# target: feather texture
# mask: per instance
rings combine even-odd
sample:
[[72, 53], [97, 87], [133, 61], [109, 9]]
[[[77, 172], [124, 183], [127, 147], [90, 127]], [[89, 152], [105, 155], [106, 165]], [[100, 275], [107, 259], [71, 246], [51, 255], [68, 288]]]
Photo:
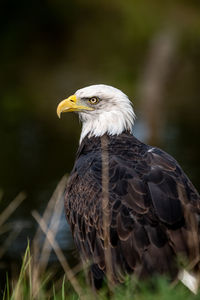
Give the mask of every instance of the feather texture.
[[[112, 259], [113, 276], [115, 282], [121, 282], [123, 274], [134, 272], [141, 278], [156, 273], [166, 273], [173, 279], [178, 273], [178, 267], [175, 261], [180, 254], [191, 261], [196, 258], [194, 253], [199, 253], [199, 234], [200, 200], [199, 195], [176, 161], [168, 154], [157, 148], [153, 148], [138, 141], [134, 136], [127, 132], [118, 135], [108, 136], [109, 172], [109, 230]], [[100, 287], [106, 271], [104, 248], [104, 241], [102, 217], [102, 171], [101, 148], [101, 137], [84, 137], [78, 151], [75, 164], [70, 177], [66, 191], [65, 202], [66, 215], [71, 228], [75, 243], [83, 260], [89, 260], [91, 264], [91, 281], [96, 288]], [[194, 230], [198, 241], [194, 242], [189, 236]], [[188, 222], [192, 218], [194, 227]], [[196, 247], [192, 254], [190, 250]]]

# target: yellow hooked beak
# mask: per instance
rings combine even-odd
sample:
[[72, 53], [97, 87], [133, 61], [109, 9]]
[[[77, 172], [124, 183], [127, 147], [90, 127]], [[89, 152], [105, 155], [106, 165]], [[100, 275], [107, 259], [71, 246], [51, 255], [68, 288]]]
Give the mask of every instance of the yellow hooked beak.
[[86, 106], [81, 105], [81, 102], [79, 105], [79, 100], [76, 95], [73, 95], [60, 102], [58, 106], [57, 107], [57, 114], [60, 119], [60, 117], [61, 113], [64, 112], [81, 111], [82, 110], [93, 110], [93, 108]]

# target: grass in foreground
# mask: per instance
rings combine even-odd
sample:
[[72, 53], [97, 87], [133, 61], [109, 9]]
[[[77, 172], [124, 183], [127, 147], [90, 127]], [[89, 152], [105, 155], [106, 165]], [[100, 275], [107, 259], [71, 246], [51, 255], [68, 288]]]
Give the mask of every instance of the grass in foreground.
[[[63, 209], [63, 201], [62, 197], [64, 188], [66, 183], [66, 177], [63, 177], [48, 204], [42, 217], [36, 211], [32, 212], [33, 217], [38, 223], [38, 229], [30, 246], [29, 242], [19, 271], [15, 278], [7, 276], [6, 281], [6, 285], [0, 296], [4, 300], [47, 300], [45, 299], [62, 300], [66, 299], [73, 300], [79, 299], [88, 300], [98, 299], [125, 300], [133, 299], [140, 300], [177, 300], [181, 299], [186, 300], [200, 299], [200, 291], [197, 296], [193, 294], [180, 282], [173, 287], [164, 277], [153, 278], [147, 282], [137, 282], [134, 276], [127, 277], [123, 285], [116, 286], [111, 289], [109, 285], [105, 282], [104, 286], [97, 294], [93, 291], [88, 283], [86, 276], [87, 271], [84, 271], [82, 267], [78, 266], [73, 269], [70, 268], [65, 256], [57, 243], [55, 238], [58, 227], [58, 221]], [[0, 227], [1, 231], [7, 219], [23, 200], [26, 195], [22, 194], [16, 198], [0, 216]], [[59, 262], [63, 269], [63, 273], [59, 277], [54, 268], [48, 266], [51, 249], [55, 252]], [[0, 251], [0, 258], [3, 257], [3, 253], [6, 251], [6, 247], [2, 247], [3, 251]], [[41, 239], [41, 235], [45, 235], [45, 239]]]
[[41, 300], [46, 299], [60, 300], [69, 299], [86, 299], [90, 300], [95, 299], [130, 300], [128, 299], [145, 300], [178, 300], [183, 299], [185, 300], [200, 299], [200, 293], [197, 295], [192, 294], [183, 284], [179, 283], [174, 287], [172, 287], [165, 277], [154, 278], [150, 281], [146, 282], [137, 282], [133, 276], [127, 277], [125, 283], [120, 286], [116, 286], [111, 293], [106, 283], [101, 291], [99, 291], [97, 295], [86, 282], [83, 272], [76, 276], [76, 282], [79, 286], [79, 292], [82, 293], [78, 295], [70, 281], [66, 277], [65, 275], [58, 280], [53, 281], [50, 273], [46, 272], [36, 278], [34, 274], [36, 274], [34, 269], [35, 267], [32, 263], [32, 258], [30, 254], [30, 248], [28, 244], [22, 263], [20, 273], [18, 279], [15, 283], [7, 277], [7, 282], [3, 296], [3, 300], [14, 300], [37, 299]]

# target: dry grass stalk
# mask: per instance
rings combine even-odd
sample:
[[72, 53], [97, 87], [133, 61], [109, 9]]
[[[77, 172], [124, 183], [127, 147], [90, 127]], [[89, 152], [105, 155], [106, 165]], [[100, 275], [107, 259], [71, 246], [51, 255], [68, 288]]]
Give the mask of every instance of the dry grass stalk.
[[3, 224], [0, 228], [0, 235], [5, 233], [9, 231], [13, 228], [14, 224], [15, 223], [5, 223], [7, 224]]
[[189, 203], [185, 202], [185, 199], [187, 199], [187, 196], [184, 188], [180, 185], [178, 185], [178, 192], [179, 198], [182, 204], [184, 212], [184, 215], [188, 229], [187, 232], [187, 242], [189, 249], [189, 256], [190, 254], [189, 260], [190, 262], [187, 269], [192, 270], [199, 262], [200, 264], [200, 251], [199, 238], [199, 234], [198, 223], [199, 221], [197, 217], [192, 211]]
[[26, 198], [26, 194], [24, 192], [20, 192], [17, 196], [6, 208], [0, 215], [0, 225], [1, 227], [4, 223], [17, 208], [25, 199]]
[[[195, 294], [197, 294], [200, 282], [200, 266], [199, 268], [200, 260], [200, 250], [199, 239], [198, 220], [195, 216], [191, 209], [189, 204], [184, 200], [188, 198], [187, 197], [185, 190], [182, 185], [178, 185], [178, 192], [179, 198], [182, 204], [183, 209], [186, 223], [187, 227], [187, 236], [186, 234], [188, 248], [189, 252], [189, 256], [188, 261], [185, 260], [183, 261], [185, 265], [183, 269], [180, 270], [177, 278], [171, 283], [171, 287], [173, 287], [177, 284], [179, 280], [191, 291]], [[182, 263], [182, 258], [180, 257], [181, 261]]]
[[49, 242], [51, 246], [55, 252], [65, 272], [68, 279], [72, 285], [77, 294], [79, 295], [80, 299], [86, 299], [86, 298], [83, 293], [82, 289], [79, 284], [72, 271], [69, 266], [67, 261], [63, 253], [55, 239], [53, 232], [49, 229], [48, 229], [47, 225], [44, 220], [44, 218], [41, 218], [39, 214], [35, 211], [33, 211], [32, 214], [33, 216], [40, 226], [40, 227], [42, 230], [46, 235]]
[[[66, 184], [67, 180], [67, 178], [68, 177], [64, 176], [63, 177], [58, 184], [53, 194], [48, 203], [44, 213], [43, 216], [43, 218], [47, 224], [48, 224], [55, 207], [56, 207], [57, 201], [59, 201], [62, 195], [63, 191], [63, 185]], [[41, 230], [39, 226], [38, 228], [35, 235], [33, 239], [33, 246], [32, 251], [36, 260], [39, 259], [40, 250], [38, 246], [41, 235]]]
[[0, 251], [0, 259], [3, 256], [8, 248], [17, 237], [20, 233], [22, 229], [23, 228], [19, 227], [14, 230], [10, 232], [5, 241], [3, 244], [2, 246], [1, 244]]
[[[6, 208], [0, 215], [0, 222], [1, 234], [12, 229], [13, 226], [6, 224], [4, 224], [6, 221], [17, 208], [24, 200], [26, 198], [26, 194], [23, 192], [22, 192], [17, 195], [17, 196]], [[22, 227], [18, 227], [16, 226], [12, 232], [10, 232], [2, 246], [0, 248], [0, 258], [4, 255], [9, 246], [22, 230]]]
[[[56, 236], [58, 229], [61, 216], [63, 209], [63, 196], [64, 190], [66, 186], [67, 182], [67, 178], [65, 175], [60, 181], [51, 199], [56, 199], [54, 208], [53, 212], [49, 226], [49, 229], [53, 232], [54, 236]], [[49, 243], [46, 235], [43, 245], [40, 257], [40, 263], [41, 265], [40, 272], [43, 273], [47, 266], [50, 255], [51, 249], [49, 246]], [[45, 221], [47, 224], [46, 220]]]
[[74, 267], [73, 266], [72, 271], [74, 275], [74, 276], [81, 272], [82, 271], [86, 271], [85, 273], [86, 277], [87, 277], [86, 273], [88, 270], [88, 269], [91, 265], [91, 261], [86, 261], [88, 262], [82, 262], [78, 264]]
[[106, 267], [106, 274], [107, 276], [109, 289], [112, 290], [113, 288], [114, 281], [113, 280], [112, 257], [111, 253], [110, 236], [109, 228], [110, 220], [109, 198], [109, 162], [108, 143], [108, 139], [105, 135], [101, 137], [101, 146], [102, 168], [102, 214], [103, 224], [104, 246], [105, 263]]
[[[41, 243], [41, 238], [42, 232], [39, 226], [33, 239], [31, 252], [33, 257], [32, 261], [33, 283], [32, 281], [33, 286], [33, 290], [37, 293], [39, 289], [40, 285], [40, 274], [43, 274], [47, 266], [50, 254], [52, 249], [49, 245], [46, 235], [42, 248], [39, 246]], [[57, 231], [61, 213], [62, 207], [62, 201], [61, 201], [64, 189], [67, 182], [67, 177], [63, 176], [56, 188], [53, 194], [48, 203], [44, 213], [43, 218], [46, 224], [50, 223], [49, 227], [53, 230], [55, 236]]]

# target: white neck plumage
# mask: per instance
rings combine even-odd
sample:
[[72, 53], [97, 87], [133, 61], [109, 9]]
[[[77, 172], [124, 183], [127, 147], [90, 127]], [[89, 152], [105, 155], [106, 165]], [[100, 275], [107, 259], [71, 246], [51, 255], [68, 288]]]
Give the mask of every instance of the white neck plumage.
[[106, 111], [92, 115], [87, 113], [83, 113], [83, 111], [80, 115], [80, 118], [83, 124], [82, 126], [82, 130], [79, 143], [81, 144], [81, 143], [85, 136], [92, 137], [98, 137], [103, 135], [107, 133], [109, 135], [118, 135], [125, 131], [132, 132], [133, 127], [134, 123], [135, 115], [131, 105], [126, 106], [123, 110], [119, 110], [117, 107], [111, 111]]

